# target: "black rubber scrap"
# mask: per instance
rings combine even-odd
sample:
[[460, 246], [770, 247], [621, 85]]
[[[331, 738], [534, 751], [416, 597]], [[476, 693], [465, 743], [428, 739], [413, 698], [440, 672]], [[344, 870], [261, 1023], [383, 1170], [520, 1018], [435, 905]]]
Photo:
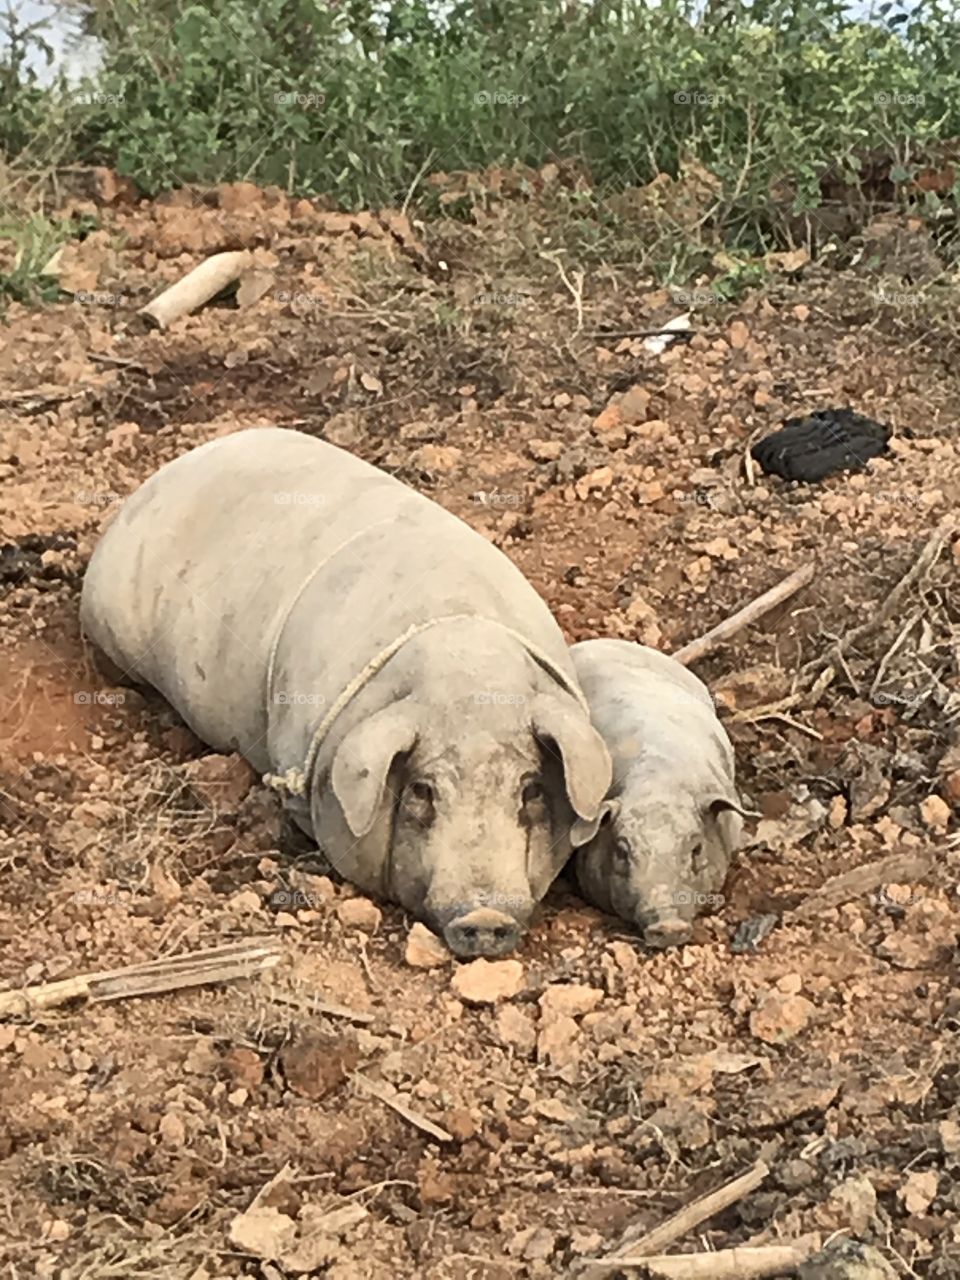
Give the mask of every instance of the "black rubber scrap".
[[803, 418], [790, 419], [777, 431], [757, 442], [751, 450], [752, 456], [765, 473], [779, 476], [787, 480], [815, 482], [837, 472], [863, 469], [869, 459], [886, 451], [891, 432], [889, 428], [848, 408], [818, 410]]

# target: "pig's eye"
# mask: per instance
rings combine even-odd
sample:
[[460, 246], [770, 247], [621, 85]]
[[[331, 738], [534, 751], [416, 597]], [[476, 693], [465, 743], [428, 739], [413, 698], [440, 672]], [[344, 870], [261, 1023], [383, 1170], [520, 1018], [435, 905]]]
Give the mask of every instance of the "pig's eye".
[[545, 790], [542, 784], [537, 781], [529, 781], [524, 787], [522, 793], [522, 801], [524, 805], [531, 805], [539, 802], [543, 802], [545, 798]]
[[414, 781], [408, 785], [404, 797], [409, 807], [419, 816], [425, 820], [432, 812], [434, 797], [433, 788], [427, 783], [423, 781]]
[[628, 841], [619, 837], [614, 844], [614, 855], [616, 863], [620, 867], [624, 867], [629, 862], [631, 854], [631, 849]]
[[691, 863], [692, 869], [695, 874], [703, 870], [705, 863], [705, 856], [702, 842], [697, 842], [693, 847], [691, 853]]

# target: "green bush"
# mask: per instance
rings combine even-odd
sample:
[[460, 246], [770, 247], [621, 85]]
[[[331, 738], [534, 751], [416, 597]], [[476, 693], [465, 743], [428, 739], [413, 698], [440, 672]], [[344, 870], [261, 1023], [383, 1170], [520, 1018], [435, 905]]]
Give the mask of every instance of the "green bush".
[[[78, 159], [110, 163], [150, 192], [194, 180], [276, 182], [292, 192], [330, 194], [345, 208], [399, 202], [422, 170], [480, 169], [495, 163], [542, 164], [553, 157], [578, 162], [600, 192], [644, 184], [662, 170], [676, 175], [684, 159], [695, 160], [720, 180], [714, 218], [735, 239], [763, 239], [768, 230], [771, 187], [787, 181], [795, 209], [817, 207], [826, 170], [855, 182], [864, 156], [875, 148], [894, 158], [896, 176], [907, 179], [933, 143], [960, 135], [960, 21], [951, 0], [924, 0], [907, 16], [881, 4], [882, 23], [853, 20], [841, 0], [711, 0], [699, 20], [678, 0], [649, 5], [637, 0], [464, 0], [449, 7], [413, 0], [384, 5], [362, 0], [327, 4], [308, 0], [225, 0], [98, 0], [88, 24], [105, 46], [104, 68], [86, 99], [67, 93], [48, 107], [64, 113]], [[3, 138], [8, 153], [16, 151], [16, 133]]]

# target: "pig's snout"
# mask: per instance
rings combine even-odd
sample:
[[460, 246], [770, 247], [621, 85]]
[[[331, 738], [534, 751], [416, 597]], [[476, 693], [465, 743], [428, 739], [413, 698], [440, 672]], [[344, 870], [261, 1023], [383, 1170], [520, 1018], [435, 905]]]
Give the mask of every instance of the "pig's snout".
[[662, 949], [683, 944], [690, 940], [692, 931], [691, 924], [678, 918], [673, 917], [656, 920], [643, 929], [643, 939], [645, 944], [653, 948]]
[[443, 935], [448, 946], [455, 955], [463, 958], [501, 956], [514, 950], [518, 943], [522, 932], [522, 926], [514, 917], [490, 908], [480, 907], [453, 916], [443, 927]]

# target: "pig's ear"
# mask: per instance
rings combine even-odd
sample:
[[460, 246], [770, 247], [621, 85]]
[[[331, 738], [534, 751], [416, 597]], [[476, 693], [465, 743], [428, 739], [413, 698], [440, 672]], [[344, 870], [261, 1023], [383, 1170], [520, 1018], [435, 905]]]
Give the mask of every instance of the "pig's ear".
[[709, 815], [713, 820], [719, 833], [726, 855], [730, 858], [740, 845], [743, 821], [747, 817], [756, 816], [742, 806], [738, 801], [727, 796], [718, 796], [711, 799], [707, 807]]
[[353, 835], [358, 838], [367, 834], [374, 825], [391, 766], [399, 754], [409, 752], [415, 744], [418, 732], [418, 721], [413, 707], [407, 700], [392, 704], [360, 723], [345, 736], [336, 749], [331, 772], [331, 786]]
[[573, 848], [579, 848], [594, 839], [601, 827], [614, 821], [619, 813], [620, 809], [620, 802], [615, 799], [603, 800], [597, 817], [592, 820], [577, 818], [570, 829], [570, 838]]
[[584, 711], [571, 701], [567, 703], [555, 697], [544, 697], [535, 704], [532, 717], [533, 732], [540, 741], [557, 752], [562, 760], [566, 791], [570, 804], [579, 818], [589, 821], [599, 821], [601, 807], [612, 780], [612, 767], [610, 757], [602, 738], [592, 726]]

